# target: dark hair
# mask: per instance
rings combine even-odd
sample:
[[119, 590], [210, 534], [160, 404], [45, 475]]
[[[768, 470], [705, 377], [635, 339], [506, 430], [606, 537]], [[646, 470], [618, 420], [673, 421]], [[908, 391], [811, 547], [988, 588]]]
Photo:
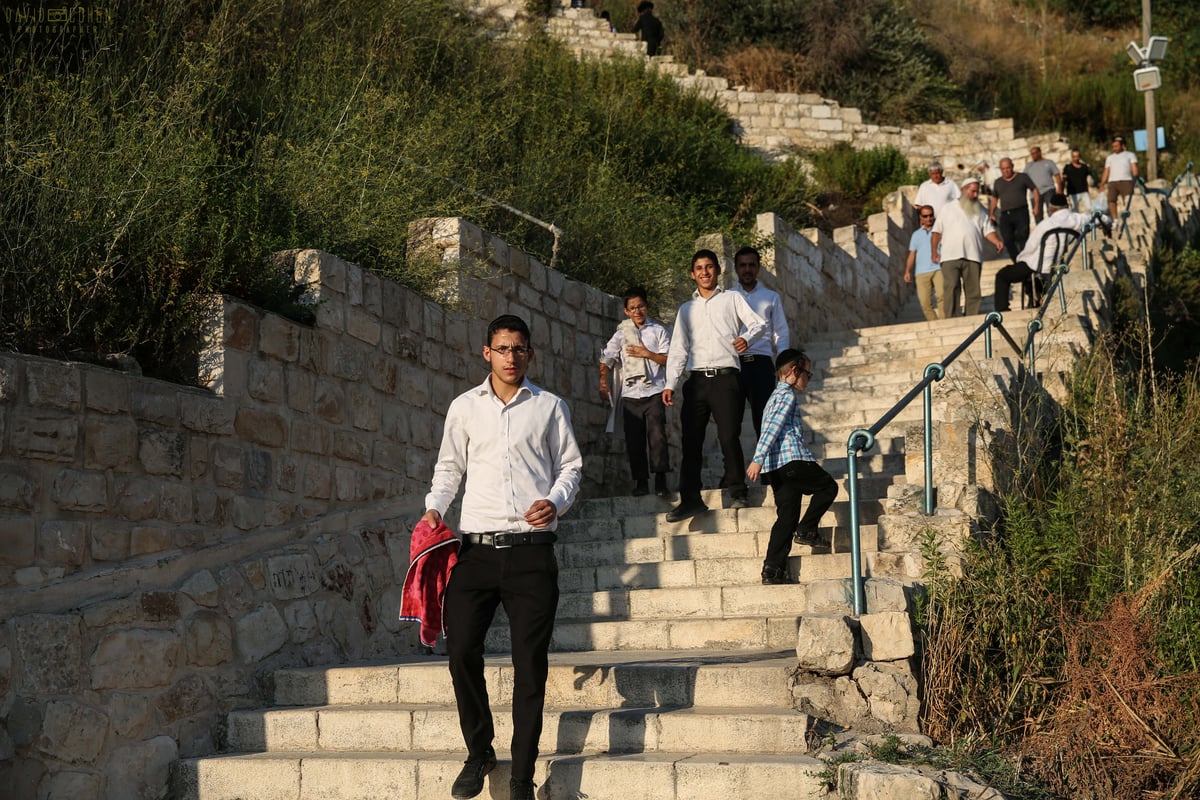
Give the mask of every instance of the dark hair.
[[708, 249], [700, 249], [693, 255], [690, 263], [693, 268], [697, 261], [703, 258], [709, 258], [714, 264], [718, 273], [721, 271], [721, 263], [716, 254], [712, 251]]
[[641, 287], [630, 287], [623, 293], [623, 306], [627, 307], [630, 299], [639, 298], [648, 305], [648, 298], [646, 290]]
[[610, 19], [610, 12], [607, 10], [603, 10], [599, 12], [599, 17], [608, 20]]
[[654, 7], [654, 3], [649, 0], [642, 0], [637, 7], [637, 12], [640, 13], [648, 11], [652, 11]]
[[744, 246], [736, 251], [734, 255], [735, 264], [739, 257], [747, 255], [753, 255], [758, 262], [761, 263], [761, 256], [759, 252], [756, 248], [749, 246]]
[[785, 369], [797, 363], [808, 364], [812, 362], [802, 349], [788, 348], [781, 352], [776, 359], [776, 373], [779, 374]]
[[524, 338], [527, 345], [530, 344], [531, 336], [530, 331], [526, 323], [519, 317], [509, 314], [505, 314], [494, 319], [489, 325], [487, 331], [487, 340], [484, 344], [489, 347], [495, 333], [502, 330], [514, 332], [519, 334]]

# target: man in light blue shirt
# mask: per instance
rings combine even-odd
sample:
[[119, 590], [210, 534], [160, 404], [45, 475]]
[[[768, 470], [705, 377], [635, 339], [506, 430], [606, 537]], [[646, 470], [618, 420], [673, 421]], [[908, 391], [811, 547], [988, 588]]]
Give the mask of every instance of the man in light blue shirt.
[[905, 282], [911, 284], [915, 282], [919, 301], [926, 321], [934, 321], [938, 319], [935, 309], [935, 293], [940, 297], [942, 289], [940, 267], [932, 259], [932, 229], [935, 218], [935, 209], [931, 206], [918, 206], [919, 228], [911, 235], [904, 276]]

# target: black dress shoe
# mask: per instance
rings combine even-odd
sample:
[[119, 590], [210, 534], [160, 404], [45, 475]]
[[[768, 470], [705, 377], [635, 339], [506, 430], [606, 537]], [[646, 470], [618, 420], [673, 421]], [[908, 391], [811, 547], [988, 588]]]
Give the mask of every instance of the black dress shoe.
[[761, 575], [761, 580], [763, 585], [778, 585], [791, 584], [792, 581], [787, 569], [768, 566], [764, 565]]
[[700, 500], [684, 500], [677, 506], [667, 513], [665, 517], [667, 522], [679, 522], [704, 512], [708, 511], [708, 507]]
[[669, 496], [670, 492], [667, 486], [667, 482], [665, 473], [656, 473], [655, 478], [655, 494], [659, 497], [665, 498]]
[[648, 481], [644, 480], [637, 480], [632, 491], [632, 496], [638, 497], [648, 495], [649, 491]]
[[535, 790], [533, 780], [522, 781], [514, 779], [510, 779], [510, 800], [535, 800]]
[[815, 546], [820, 544], [820, 539], [817, 530], [802, 530], [798, 529], [793, 537], [793, 541], [797, 544], [804, 545]]
[[750, 507], [750, 503], [746, 494], [736, 494], [731, 496], [729, 508], [734, 509], [742, 509]]
[[451, 796], [457, 800], [468, 800], [477, 796], [483, 791], [484, 783], [484, 777], [494, 769], [497, 763], [494, 752], [478, 756], [472, 756], [467, 759], [462, 770], [454, 782], [451, 789]]

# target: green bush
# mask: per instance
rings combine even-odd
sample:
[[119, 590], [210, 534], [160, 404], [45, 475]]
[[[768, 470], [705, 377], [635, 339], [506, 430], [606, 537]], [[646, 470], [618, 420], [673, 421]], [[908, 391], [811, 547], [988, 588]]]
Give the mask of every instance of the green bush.
[[831, 148], [807, 152], [806, 157], [811, 163], [816, 182], [828, 192], [837, 192], [844, 201], [863, 208], [865, 214], [880, 211], [882, 199], [901, 185], [919, 184], [928, 177], [923, 172], [910, 169], [907, 159], [897, 148], [887, 146], [858, 150], [842, 142]]

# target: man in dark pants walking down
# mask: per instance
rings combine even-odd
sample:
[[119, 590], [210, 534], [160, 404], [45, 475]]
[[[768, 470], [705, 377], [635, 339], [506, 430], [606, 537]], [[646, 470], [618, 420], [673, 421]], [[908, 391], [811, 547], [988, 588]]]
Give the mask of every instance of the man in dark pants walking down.
[[678, 309], [668, 354], [667, 387], [662, 394], [664, 405], [673, 406], [675, 393], [682, 383], [683, 401], [681, 413], [682, 440], [680, 504], [665, 515], [668, 522], [678, 522], [708, 510], [701, 497], [702, 454], [706, 428], [711, 417], [715, 419], [725, 467], [720, 487], [729, 491], [731, 509], [748, 507], [747, 489], [743, 472], [745, 461], [739, 440], [745, 401], [740, 384], [739, 356], [765, 332], [765, 321], [754, 312], [740, 293], [723, 290], [718, 284], [720, 265], [714, 252], [701, 249], [692, 257], [691, 275], [697, 287], [690, 300]]
[[752, 421], [756, 436], [760, 433], [763, 410], [775, 384], [774, 360], [789, 344], [789, 331], [780, 294], [760, 284], [758, 278], [761, 267], [759, 251], [752, 247], [743, 247], [734, 254], [734, 265], [738, 283], [732, 288], [743, 296], [754, 312], [765, 320], [767, 327], [765, 333], [740, 356], [741, 380], [742, 390], [750, 404]]
[[435, 526], [454, 499], [465, 475], [466, 482], [461, 510], [462, 547], [445, 591], [444, 614], [450, 670], [468, 757], [450, 792], [458, 800], [476, 797], [483, 789], [485, 776], [496, 766], [493, 722], [484, 675], [484, 642], [497, 606], [503, 604], [510, 623], [514, 673], [511, 799], [534, 800], [533, 774], [541, 731], [549, 648], [559, 598], [557, 562], [553, 548], [558, 517], [569, 508], [579, 489], [582, 461], [565, 401], [528, 381], [525, 376], [533, 353], [528, 326], [521, 318], [506, 314], [490, 323], [482, 353], [491, 370], [486, 381], [455, 398], [448, 409], [443, 437], [426, 505], [425, 521]]
[[[818, 523], [837, 496], [838, 484], [818, 463], [804, 441], [804, 429], [799, 410], [799, 396], [805, 389], [811, 376], [812, 363], [802, 351], [789, 348], [779, 355], [777, 362], [778, 383], [768, 402], [763, 421], [763, 429], [746, 475], [752, 481], [764, 474], [773, 491], [777, 508], [777, 518], [772, 527], [762, 570], [762, 583], [770, 585], [791, 583], [787, 562], [793, 536], [796, 543], [810, 545], [818, 543]], [[812, 494], [812, 499], [802, 519], [800, 513], [804, 494]]]

